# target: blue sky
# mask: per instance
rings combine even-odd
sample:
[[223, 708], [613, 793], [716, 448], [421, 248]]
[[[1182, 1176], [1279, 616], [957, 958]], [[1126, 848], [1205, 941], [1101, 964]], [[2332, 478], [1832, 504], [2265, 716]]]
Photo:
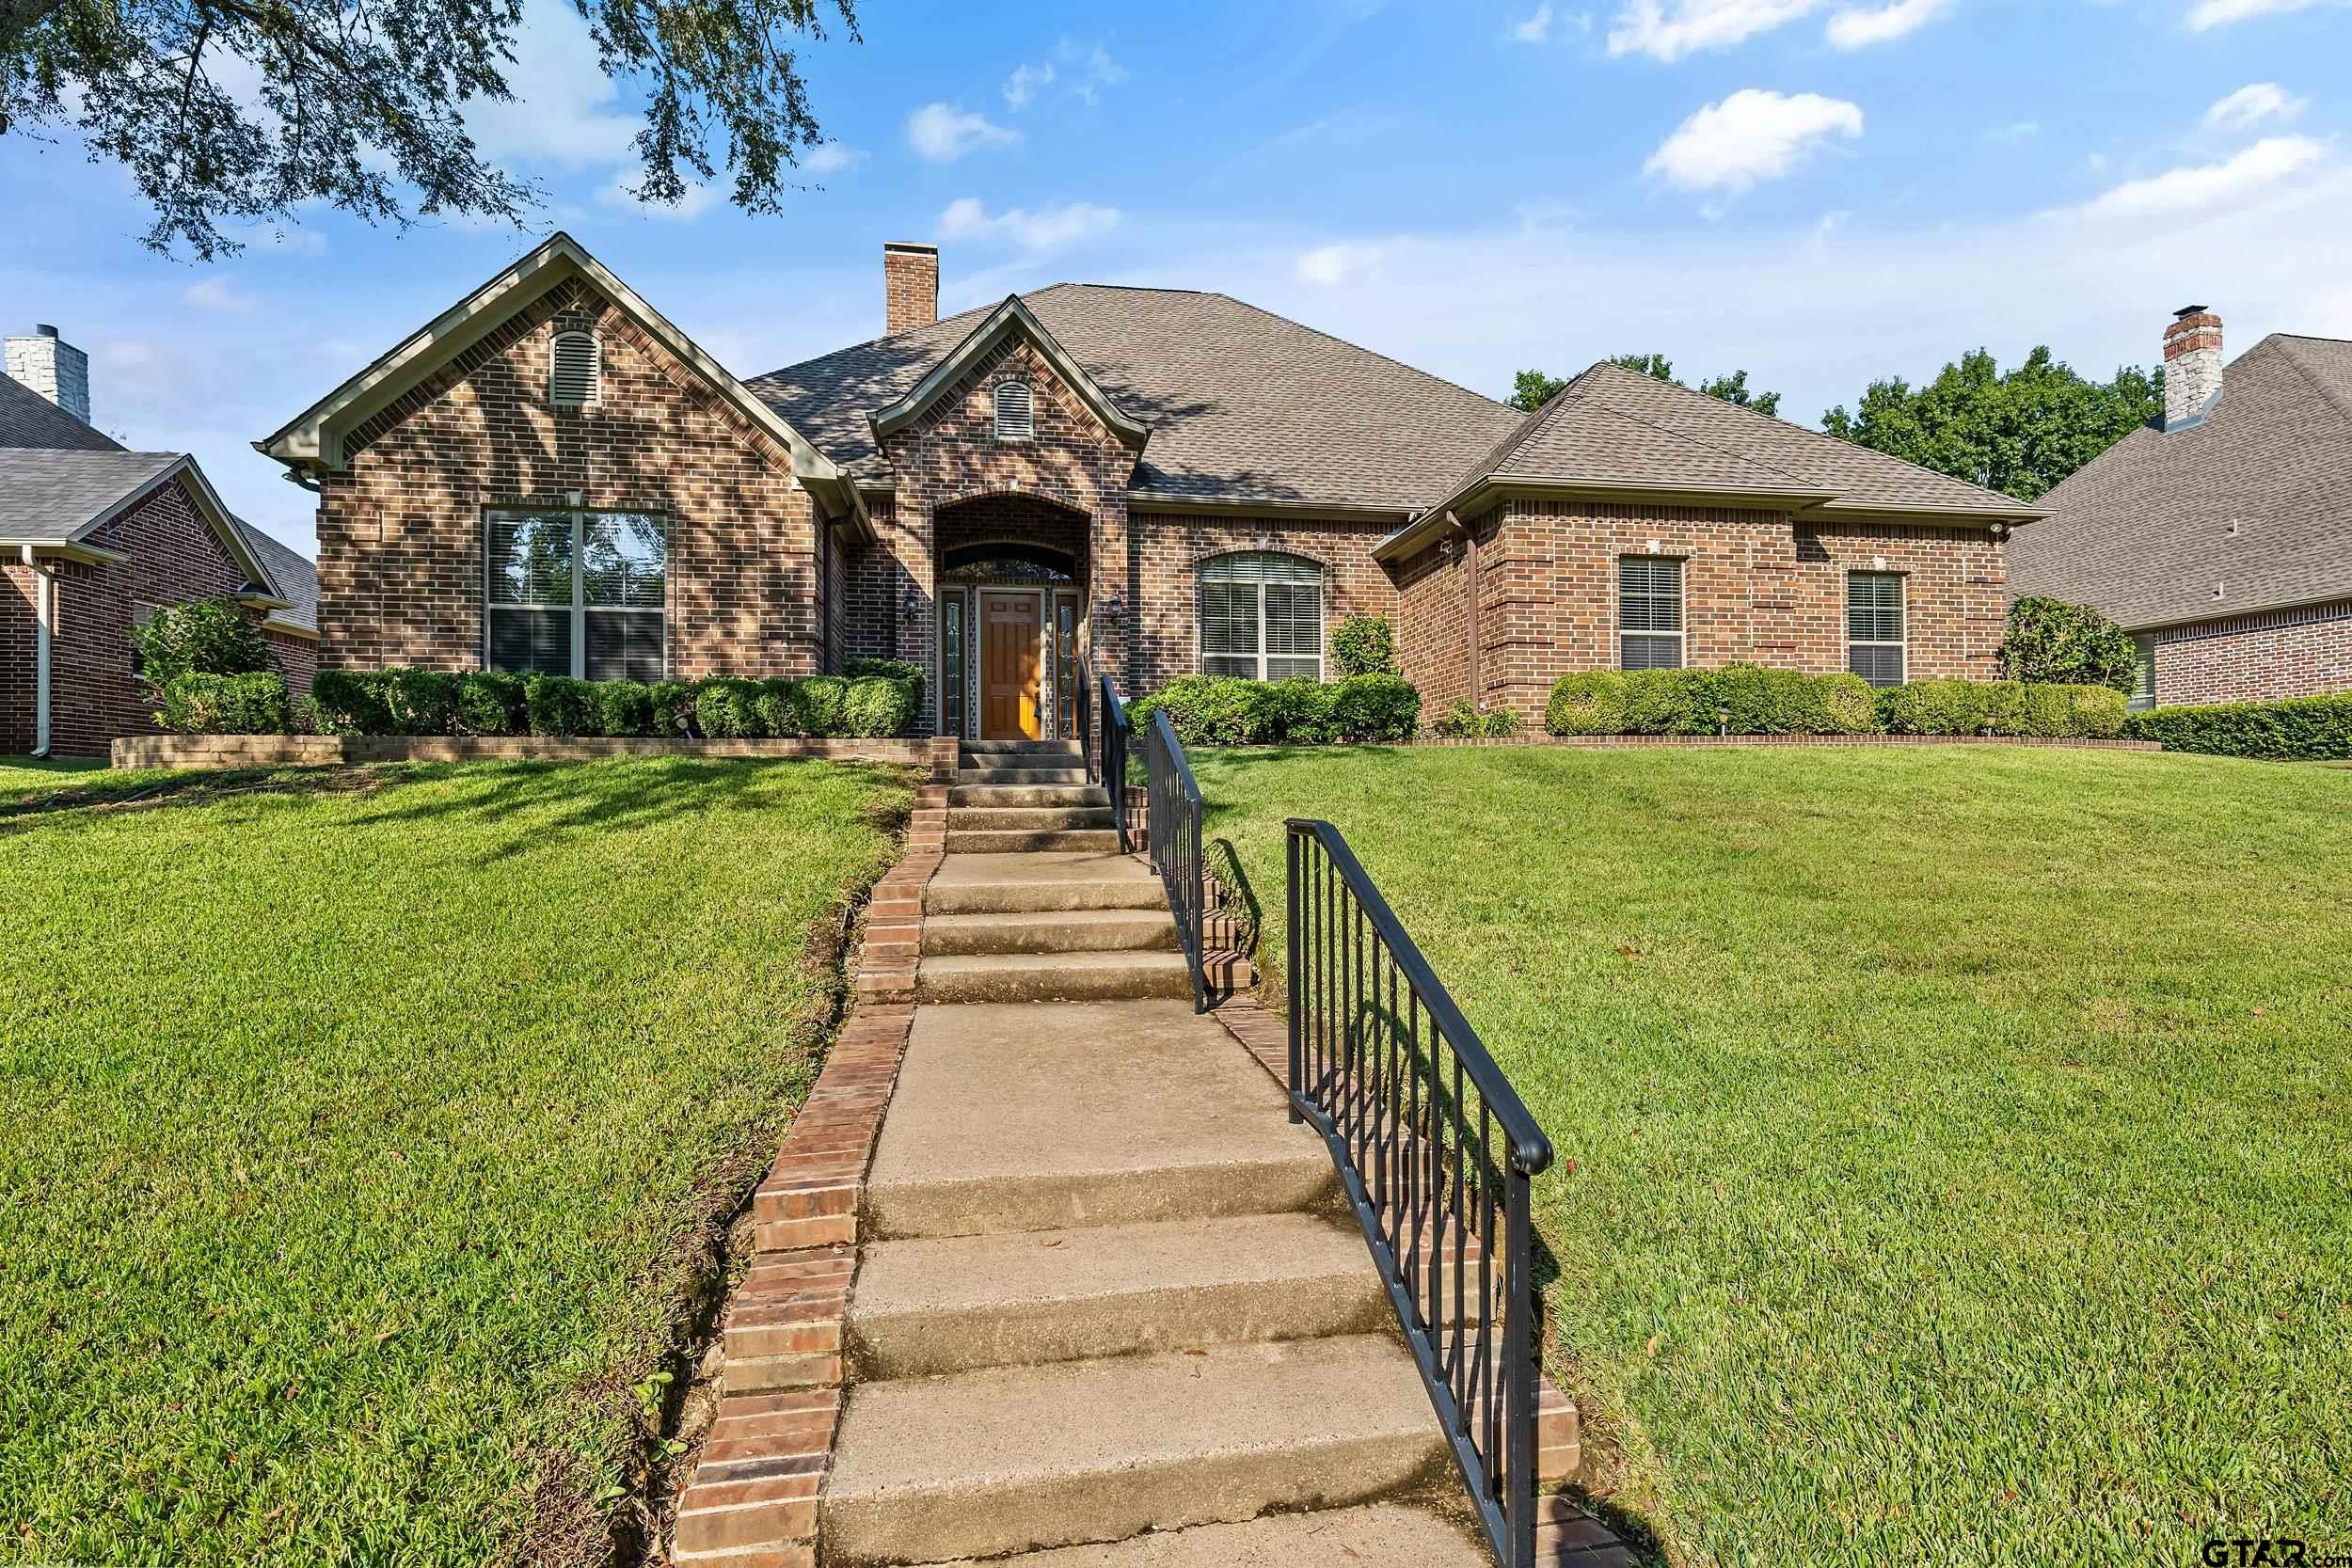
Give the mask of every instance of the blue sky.
[[[883, 240], [939, 242], [946, 309], [1067, 278], [1222, 290], [1501, 397], [1523, 364], [1566, 372], [1613, 352], [1663, 350], [1686, 375], [1742, 368], [1807, 422], [1880, 374], [1922, 376], [1979, 343], [2010, 362], [2042, 341], [2088, 373], [2152, 360], [2169, 310], [2205, 302], [2226, 318], [2233, 353], [2274, 329], [2352, 337], [2352, 160], [2346, 148], [2352, 0], [1517, 0], [1505, 5], [1315, 0], [1152, 8], [866, 4], [863, 42], [812, 45], [803, 59], [831, 147], [781, 218], [746, 219], [710, 192], [674, 211], [644, 211], [626, 195], [634, 104], [597, 74], [583, 27], [563, 0], [534, 0], [512, 80], [526, 102], [471, 117], [485, 149], [548, 190], [544, 227], [564, 227], [739, 373], [754, 373], [880, 332]], [[95, 422], [138, 448], [193, 451], [233, 507], [297, 547], [310, 547], [310, 500], [247, 447], [534, 242], [536, 234], [461, 224], [375, 230], [328, 213], [211, 266], [151, 257], [135, 240], [149, 219], [119, 172], [14, 135], [0, 138], [0, 303], [8, 332], [50, 321], [91, 355]]]

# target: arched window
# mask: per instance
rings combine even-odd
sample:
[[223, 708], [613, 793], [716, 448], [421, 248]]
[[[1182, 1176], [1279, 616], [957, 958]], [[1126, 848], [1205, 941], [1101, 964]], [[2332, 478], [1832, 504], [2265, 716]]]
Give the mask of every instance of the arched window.
[[996, 384], [993, 394], [994, 436], [1001, 441], [1025, 441], [1035, 438], [1032, 390], [1025, 381], [1009, 380]]
[[1323, 677], [1323, 567], [1311, 560], [1268, 552], [1252, 552], [1216, 557], [1200, 565], [1199, 596], [1200, 667], [1203, 673], [1271, 680], [1297, 676]]
[[558, 333], [552, 341], [550, 369], [550, 402], [557, 406], [580, 406], [596, 403], [600, 395], [600, 356], [596, 337], [582, 330]]

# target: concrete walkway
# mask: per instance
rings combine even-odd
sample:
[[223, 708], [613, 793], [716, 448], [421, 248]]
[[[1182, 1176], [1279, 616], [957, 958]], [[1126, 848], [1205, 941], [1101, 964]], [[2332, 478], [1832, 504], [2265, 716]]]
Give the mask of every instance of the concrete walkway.
[[928, 886], [914, 1022], [863, 1196], [863, 1253], [846, 1320], [849, 1377], [818, 1513], [826, 1560], [883, 1564], [990, 1561], [1039, 1568], [1279, 1568], [1346, 1561], [1366, 1568], [1481, 1568], [1491, 1560], [1466, 1525], [1458, 1478], [1322, 1146], [1289, 1123], [1279, 1089], [1216, 1020], [1192, 1013], [1188, 977], [1158, 881], [1139, 861], [1115, 853], [1108, 799], [1086, 784], [1073, 749], [1027, 744], [969, 748], [950, 800], [946, 857]]

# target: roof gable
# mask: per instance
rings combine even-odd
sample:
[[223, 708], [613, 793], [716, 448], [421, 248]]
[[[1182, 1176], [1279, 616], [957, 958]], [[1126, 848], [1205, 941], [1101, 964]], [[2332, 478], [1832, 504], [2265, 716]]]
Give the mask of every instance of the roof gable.
[[1025, 338], [1098, 420], [1125, 445], [1140, 453], [1151, 433], [1104, 391], [1016, 295], [1010, 295], [991, 312], [953, 350], [940, 359], [904, 394], [868, 415], [876, 445], [913, 423], [962, 381], [968, 372], [1006, 339], [1016, 334]]
[[178, 483], [233, 560], [274, 609], [291, 605], [285, 586], [239, 520], [229, 512], [192, 456], [183, 453], [130, 451], [118, 449], [100, 451], [0, 449], [0, 545], [25, 546], [67, 557], [119, 558], [119, 553], [101, 546], [93, 536], [167, 483]]
[[2090, 604], [2132, 630], [2352, 598], [2352, 341], [2273, 334], [2226, 367], [2221, 399], [2199, 424], [2168, 432], [2137, 430], [2068, 478], [2043, 500], [2051, 515], [2017, 538], [2009, 551], [2012, 590]]

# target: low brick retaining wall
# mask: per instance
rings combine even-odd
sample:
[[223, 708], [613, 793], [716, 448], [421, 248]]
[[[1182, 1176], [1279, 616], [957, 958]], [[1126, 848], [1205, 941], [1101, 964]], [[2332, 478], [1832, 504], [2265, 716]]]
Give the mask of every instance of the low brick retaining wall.
[[685, 755], [755, 758], [810, 758], [879, 762], [929, 768], [934, 778], [945, 779], [957, 767], [958, 744], [952, 737], [908, 739], [757, 739], [712, 740], [640, 737], [612, 738], [257, 736], [126, 736], [112, 743], [111, 765], [119, 768], [227, 768], [335, 766], [384, 763], [493, 761], [578, 761], [636, 756]]
[[1544, 735], [1476, 739], [1427, 738], [1388, 744], [1424, 748], [1542, 747], [1590, 749], [1751, 747], [1856, 747], [1993, 746], [2160, 752], [2159, 743], [2128, 739], [2062, 738], [1968, 736], [1558, 736]]

